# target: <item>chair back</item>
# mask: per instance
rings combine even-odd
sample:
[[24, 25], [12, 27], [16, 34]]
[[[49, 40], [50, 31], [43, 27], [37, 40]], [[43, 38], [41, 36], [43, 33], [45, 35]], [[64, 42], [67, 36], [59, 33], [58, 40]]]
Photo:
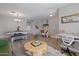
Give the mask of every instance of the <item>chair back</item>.
[[74, 42], [74, 38], [70, 36], [62, 36], [62, 40], [64, 44], [69, 45], [70, 45]]

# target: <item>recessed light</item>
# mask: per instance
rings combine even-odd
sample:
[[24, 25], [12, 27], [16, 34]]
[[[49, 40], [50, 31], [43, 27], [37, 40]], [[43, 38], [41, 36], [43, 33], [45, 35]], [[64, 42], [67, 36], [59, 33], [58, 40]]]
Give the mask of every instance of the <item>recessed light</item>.
[[49, 16], [53, 16], [51, 13]]

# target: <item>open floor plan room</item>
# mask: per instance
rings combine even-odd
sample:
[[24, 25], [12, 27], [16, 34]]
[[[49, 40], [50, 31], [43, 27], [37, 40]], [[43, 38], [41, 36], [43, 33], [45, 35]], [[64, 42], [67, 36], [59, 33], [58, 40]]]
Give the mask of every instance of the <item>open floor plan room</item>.
[[0, 56], [79, 56], [79, 3], [0, 3]]

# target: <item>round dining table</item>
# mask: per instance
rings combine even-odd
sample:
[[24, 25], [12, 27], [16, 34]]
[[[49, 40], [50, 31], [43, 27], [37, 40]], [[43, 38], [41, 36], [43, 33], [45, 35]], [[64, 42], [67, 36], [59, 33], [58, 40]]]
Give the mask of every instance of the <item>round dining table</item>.
[[48, 54], [47, 53], [47, 43], [43, 41], [40, 41], [41, 44], [37, 46], [32, 45], [32, 42], [34, 41], [29, 41], [24, 44], [25, 53], [32, 54], [30, 55], [36, 56], [40, 56]]

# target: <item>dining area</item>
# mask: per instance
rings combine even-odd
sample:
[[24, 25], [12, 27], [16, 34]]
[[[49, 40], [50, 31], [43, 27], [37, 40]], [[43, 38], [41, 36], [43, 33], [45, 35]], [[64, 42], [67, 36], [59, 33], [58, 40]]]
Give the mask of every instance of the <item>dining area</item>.
[[[45, 38], [41, 37], [38, 38], [40, 39], [36, 41], [34, 38], [34, 36], [30, 34], [28, 34], [27, 37], [27, 39], [21, 40], [17, 40], [12, 43], [11, 48], [12, 54], [10, 55], [15, 56], [52, 56], [52, 55], [56, 56], [60, 55], [61, 56], [65, 56], [65, 54], [63, 54], [56, 48], [58, 48], [56, 44], [55, 45], [56, 41], [51, 41], [54, 43], [50, 43], [50, 42], [45, 40]], [[52, 40], [54, 40], [53, 38]], [[29, 35], [30, 35], [30, 36], [29, 37]], [[49, 38], [49, 40], [50, 40], [50, 39]]]

